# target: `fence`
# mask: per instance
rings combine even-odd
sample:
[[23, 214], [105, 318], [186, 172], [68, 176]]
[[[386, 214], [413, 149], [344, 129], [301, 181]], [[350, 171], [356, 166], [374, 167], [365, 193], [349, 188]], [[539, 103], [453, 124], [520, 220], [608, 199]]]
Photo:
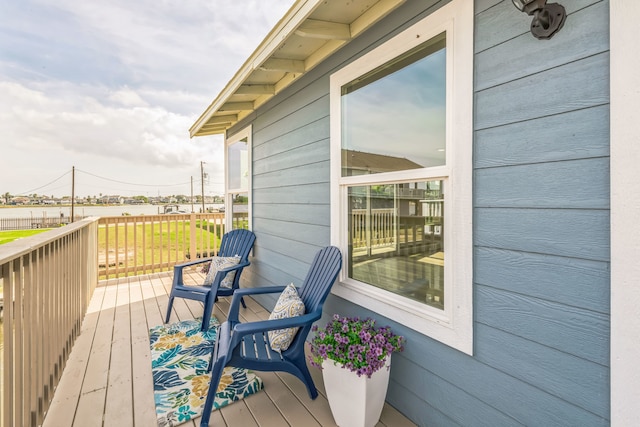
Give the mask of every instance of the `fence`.
[[193, 258], [212, 256], [217, 252], [221, 237], [224, 233], [224, 213], [181, 214], [126, 216], [103, 217], [99, 219], [98, 237], [98, 274], [101, 279], [143, 274], [169, 270], [177, 263]]
[[[0, 231], [18, 230], [22, 230], [42, 228], [56, 228], [71, 223], [71, 218], [67, 216], [49, 217], [44, 216], [40, 217], [18, 218], [0, 218]], [[85, 217], [74, 216], [74, 220], [77, 221], [82, 219]]]
[[78, 335], [91, 296], [97, 284], [97, 218], [90, 218], [46, 233], [22, 239], [0, 246], [0, 285], [4, 299], [3, 324], [3, 363], [0, 378], [0, 411], [2, 426], [35, 426], [41, 424], [72, 347]]

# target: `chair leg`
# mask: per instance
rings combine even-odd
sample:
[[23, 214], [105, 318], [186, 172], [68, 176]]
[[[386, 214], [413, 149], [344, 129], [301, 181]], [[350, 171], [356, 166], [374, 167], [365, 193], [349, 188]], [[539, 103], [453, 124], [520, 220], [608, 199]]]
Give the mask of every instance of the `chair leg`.
[[213, 368], [211, 372], [211, 377], [208, 391], [207, 396], [203, 410], [201, 420], [200, 427], [209, 427], [209, 421], [213, 407], [215, 397], [224, 368], [225, 358], [217, 360], [214, 364]]
[[204, 302], [204, 309], [201, 330], [206, 332], [209, 328], [211, 315], [212, 315], [213, 307], [215, 298], [211, 298], [211, 293], [209, 293], [206, 298]]
[[309, 395], [312, 400], [317, 399], [318, 393], [310, 373], [306, 364], [305, 358], [302, 362], [298, 361], [295, 363], [299, 370], [301, 375], [300, 379], [304, 382], [307, 389]]
[[169, 299], [166, 313], [165, 318], [165, 323], [168, 323], [170, 319], [174, 297], [170, 295]]
[[246, 310], [247, 306], [246, 305], [243, 297], [241, 297], [241, 303], [244, 309], [245, 308]]

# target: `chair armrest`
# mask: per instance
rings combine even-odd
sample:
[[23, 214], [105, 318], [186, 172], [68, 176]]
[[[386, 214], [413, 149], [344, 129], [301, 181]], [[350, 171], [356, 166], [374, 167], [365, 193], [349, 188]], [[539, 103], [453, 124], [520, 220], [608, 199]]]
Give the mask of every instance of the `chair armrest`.
[[250, 265], [250, 261], [245, 261], [240, 263], [217, 271], [212, 283], [211, 288], [218, 288], [220, 283], [226, 276], [230, 272], [238, 270], [242, 270], [246, 266]]
[[287, 287], [279, 285], [280, 286], [255, 287], [257, 288], [245, 288], [239, 289], [234, 292], [234, 295], [237, 294], [241, 296], [245, 296], [253, 294], [261, 294], [281, 292]]
[[235, 265], [219, 270], [217, 271], [226, 273], [246, 267], [250, 265], [250, 263], [247, 259], [247, 261], [241, 262]]
[[231, 323], [233, 329], [232, 336], [232, 349], [238, 346], [244, 336], [251, 335], [255, 333], [273, 330], [307, 326], [321, 318], [321, 312], [314, 312], [295, 317], [282, 319], [265, 320], [256, 322], [236, 323]]
[[315, 312], [313, 313], [308, 313], [300, 316], [278, 319], [266, 320], [254, 322], [238, 323], [233, 326], [234, 333], [238, 333], [241, 335], [251, 334], [257, 332], [262, 332], [274, 330], [305, 326], [316, 321], [322, 316]]
[[200, 264], [206, 262], [211, 261], [211, 257], [207, 257], [209, 258], [202, 258], [174, 265], [174, 270], [177, 270], [182, 269], [189, 266]]
[[239, 309], [242, 297], [252, 295], [282, 292], [287, 286], [268, 286], [270, 287], [248, 288], [236, 289], [233, 293], [232, 299], [227, 317], [232, 323], [239, 323]]

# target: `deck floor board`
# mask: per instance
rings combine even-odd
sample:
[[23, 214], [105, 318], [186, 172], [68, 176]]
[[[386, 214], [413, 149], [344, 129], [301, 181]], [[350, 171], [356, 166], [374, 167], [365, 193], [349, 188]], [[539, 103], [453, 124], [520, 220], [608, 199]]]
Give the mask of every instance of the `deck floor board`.
[[[126, 427], [151, 427], [156, 425], [148, 329], [163, 323], [173, 273], [167, 272], [103, 281], [94, 293], [78, 339], [75, 344], [43, 424], [44, 427]], [[311, 372], [319, 392], [318, 399], [311, 400], [303, 383], [290, 374], [262, 372], [258, 373], [266, 385], [263, 391], [212, 413], [210, 425], [231, 427], [335, 426], [326, 398], [321, 371], [311, 367]], [[171, 316], [171, 322], [191, 319], [202, 315], [202, 304], [177, 298]], [[377, 427], [414, 425], [389, 405], [385, 405], [383, 415]], [[269, 313], [253, 299], [247, 299], [247, 308], [239, 310], [242, 321], [267, 319]], [[220, 298], [215, 307], [214, 314], [220, 322], [224, 322], [231, 298]], [[203, 274], [194, 270], [185, 274], [185, 282], [196, 283], [203, 280]], [[180, 425], [186, 427], [197, 427], [200, 421], [196, 419]]]

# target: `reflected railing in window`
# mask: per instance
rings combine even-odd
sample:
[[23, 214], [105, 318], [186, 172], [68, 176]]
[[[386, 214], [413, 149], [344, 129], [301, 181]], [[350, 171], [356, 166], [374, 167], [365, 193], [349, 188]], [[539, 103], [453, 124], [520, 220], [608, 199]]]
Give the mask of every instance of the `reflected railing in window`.
[[349, 187], [349, 277], [354, 279], [405, 297], [440, 309], [444, 309], [444, 196], [441, 190], [443, 181], [424, 181], [418, 182]]
[[244, 193], [232, 194], [231, 211], [231, 220], [232, 222], [231, 229], [249, 229], [249, 214], [248, 193]]

